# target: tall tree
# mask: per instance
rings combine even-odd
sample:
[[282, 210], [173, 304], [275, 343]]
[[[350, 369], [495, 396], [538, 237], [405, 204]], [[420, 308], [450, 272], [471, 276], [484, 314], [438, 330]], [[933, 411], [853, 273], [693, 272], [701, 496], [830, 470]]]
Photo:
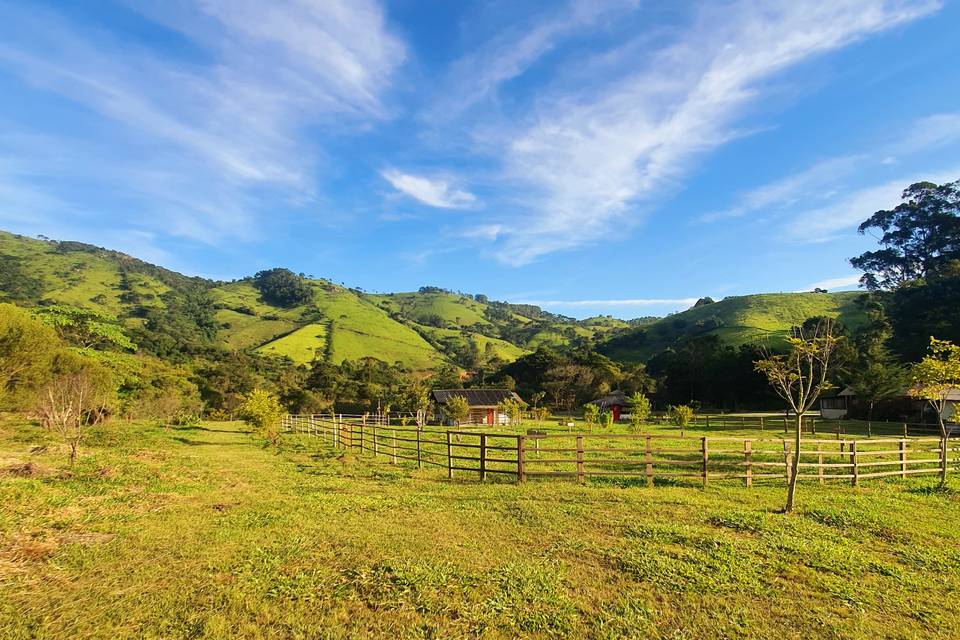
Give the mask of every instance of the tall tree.
[[892, 334], [892, 328], [882, 304], [872, 295], [865, 295], [857, 299], [856, 305], [864, 310], [867, 320], [858, 330], [854, 341], [856, 354], [855, 360], [850, 366], [846, 377], [857, 398], [867, 404], [867, 419], [872, 421], [874, 409], [877, 403], [902, 394], [907, 385], [907, 370], [897, 362], [887, 346]]
[[869, 289], [894, 289], [906, 283], [929, 276], [946, 267], [950, 262], [960, 259], [960, 181], [939, 185], [929, 182], [920, 182], [909, 186], [902, 194], [903, 202], [893, 209], [877, 211], [858, 227], [861, 234], [874, 229], [883, 232], [878, 239], [882, 248], [876, 251], [868, 251], [850, 260], [853, 266], [864, 271], [861, 283]]
[[785, 401], [796, 417], [794, 432], [794, 462], [791, 466], [785, 512], [791, 512], [794, 507], [799, 468], [803, 417], [817, 400], [822, 392], [831, 386], [828, 377], [834, 353], [840, 340], [834, 333], [834, 321], [829, 318], [822, 318], [813, 329], [798, 327], [788, 339], [790, 350], [785, 356], [768, 354], [766, 358], [757, 361], [755, 367], [765, 375], [776, 393]]

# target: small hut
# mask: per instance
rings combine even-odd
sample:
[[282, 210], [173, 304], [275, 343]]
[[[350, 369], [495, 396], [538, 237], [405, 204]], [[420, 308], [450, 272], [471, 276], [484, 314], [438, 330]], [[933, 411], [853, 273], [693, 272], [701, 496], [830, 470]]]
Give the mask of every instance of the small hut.
[[521, 398], [513, 391], [505, 389], [441, 389], [432, 391], [432, 397], [437, 407], [442, 422], [447, 422], [447, 418], [444, 412], [444, 407], [451, 398], [459, 396], [465, 398], [469, 407], [469, 414], [465, 422], [471, 424], [506, 424], [509, 418], [498, 410], [498, 405], [505, 400], [513, 400], [525, 405]]
[[623, 414], [629, 412], [629, 404], [625, 393], [620, 390], [616, 390], [590, 402], [598, 406], [601, 412], [608, 411], [612, 413], [614, 422], [619, 422]]

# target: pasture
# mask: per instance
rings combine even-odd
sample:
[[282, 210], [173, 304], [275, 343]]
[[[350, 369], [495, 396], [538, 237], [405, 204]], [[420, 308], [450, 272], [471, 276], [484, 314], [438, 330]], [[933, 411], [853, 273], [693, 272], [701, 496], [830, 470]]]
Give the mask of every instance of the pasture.
[[403, 460], [395, 466], [324, 446], [317, 437], [286, 435], [278, 448], [268, 447], [235, 422], [175, 428], [119, 423], [99, 428], [73, 469], [66, 467], [64, 451], [37, 426], [10, 420], [0, 424], [0, 630], [2, 638], [135, 637], [190, 638], [514, 638], [951, 638], [960, 624], [960, 499], [953, 476], [947, 489], [937, 489], [935, 477], [880, 480], [854, 488], [846, 484], [802, 485], [797, 514], [782, 515], [783, 485], [721, 483], [704, 488], [627, 486], [606, 480], [515, 484], [446, 479], [443, 469], [421, 469]]

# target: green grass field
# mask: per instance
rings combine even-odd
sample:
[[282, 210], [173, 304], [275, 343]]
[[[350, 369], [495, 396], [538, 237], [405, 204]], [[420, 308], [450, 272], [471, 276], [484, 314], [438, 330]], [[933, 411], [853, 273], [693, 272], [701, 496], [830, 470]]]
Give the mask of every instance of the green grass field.
[[487, 483], [446, 480], [443, 471], [422, 470], [323, 448], [315, 438], [286, 435], [280, 448], [269, 448], [234, 422], [168, 429], [122, 422], [98, 429], [73, 469], [66, 468], [64, 449], [33, 424], [0, 422], [0, 637], [11, 638], [762, 638], [953, 638], [960, 620], [960, 496], [954, 489], [936, 490], [934, 480], [877, 482], [857, 488], [834, 485], [801, 487], [799, 513], [782, 515], [783, 486], [744, 488], [731, 483], [700, 489], [663, 486], [650, 489], [597, 481], [581, 486], [571, 482]]

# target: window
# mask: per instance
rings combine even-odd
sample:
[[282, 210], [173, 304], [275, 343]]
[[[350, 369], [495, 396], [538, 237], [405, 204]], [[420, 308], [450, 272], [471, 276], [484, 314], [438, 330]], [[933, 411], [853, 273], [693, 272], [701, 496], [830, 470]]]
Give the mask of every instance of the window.
[[846, 397], [834, 397], [832, 398], [821, 398], [821, 408], [829, 410], [842, 410], [847, 408]]

